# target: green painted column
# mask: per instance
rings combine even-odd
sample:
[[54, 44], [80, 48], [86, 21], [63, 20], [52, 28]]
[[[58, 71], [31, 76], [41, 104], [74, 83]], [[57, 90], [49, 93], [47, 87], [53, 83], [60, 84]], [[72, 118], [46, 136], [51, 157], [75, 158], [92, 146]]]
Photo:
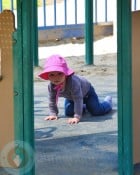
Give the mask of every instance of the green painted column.
[[23, 108], [24, 104], [23, 89], [23, 61], [22, 40], [22, 15], [21, 10], [22, 12], [21, 5], [20, 1], [17, 1], [17, 9], [18, 7], [17, 14], [17, 29], [13, 34], [13, 61], [14, 79], [14, 114], [15, 136], [15, 140], [23, 140], [24, 136], [24, 131], [23, 127], [24, 119], [24, 113]]
[[38, 12], [37, 8], [38, 8], [37, 4], [37, 0], [35, 0], [33, 1], [32, 12], [32, 22], [33, 20], [32, 25], [32, 29], [31, 27], [32, 33], [32, 47], [33, 51], [32, 52], [33, 54], [34, 66], [38, 66], [39, 65], [38, 52], [38, 15], [37, 10]]
[[85, 0], [85, 50], [86, 64], [88, 65], [93, 64], [93, 32], [94, 34], [93, 29], [93, 0]]
[[[22, 32], [23, 40], [22, 44], [23, 54], [23, 79], [24, 99], [24, 142], [29, 144], [33, 150], [34, 148], [34, 126], [33, 99], [33, 57], [34, 55], [33, 50], [34, 52], [32, 40], [33, 38], [32, 32], [33, 20], [33, 5], [35, 5], [34, 0], [25, 0], [23, 1], [22, 2]], [[32, 166], [30, 170], [25, 174], [29, 175], [33, 175], [34, 173], [34, 166]], [[34, 162], [34, 155], [31, 155]], [[33, 27], [36, 28], [36, 26]]]
[[118, 145], [119, 167], [119, 175], [132, 175], [133, 173], [133, 165], [132, 144], [132, 52], [132, 46], [131, 35], [132, 37], [131, 30], [131, 1], [129, 0], [118, 0], [117, 3], [117, 18], [118, 44], [117, 42], [118, 48], [118, 79]]
[[20, 147], [22, 146], [25, 150], [29, 157], [30, 163], [24, 154], [21, 152], [17, 152], [20, 153], [22, 160], [25, 164], [25, 166], [19, 168], [19, 175], [33, 175], [35, 174], [34, 151], [34, 120], [33, 93], [33, 59], [35, 54], [34, 51], [35, 47], [33, 44], [33, 39], [35, 32], [32, 32], [33, 28], [38, 27], [34, 24], [33, 17], [34, 19], [34, 14], [33, 10], [35, 5], [34, 0], [17, 0], [17, 29], [13, 36], [15, 42], [14, 43], [13, 55], [14, 59], [14, 107], [15, 129], [15, 140], [22, 144]]

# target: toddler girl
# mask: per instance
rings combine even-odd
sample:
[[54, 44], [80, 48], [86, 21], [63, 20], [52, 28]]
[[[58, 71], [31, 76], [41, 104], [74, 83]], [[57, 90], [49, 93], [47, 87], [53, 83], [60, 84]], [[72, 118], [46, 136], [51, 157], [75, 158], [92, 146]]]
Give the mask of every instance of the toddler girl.
[[81, 120], [84, 106], [85, 104], [87, 110], [94, 116], [103, 115], [111, 111], [112, 109], [112, 98], [109, 96], [106, 97], [102, 103], [100, 103], [97, 95], [93, 87], [90, 82], [83, 77], [76, 75], [73, 70], [69, 68], [64, 58], [59, 55], [53, 55], [46, 59], [46, 60], [43, 72], [39, 73], [39, 77], [45, 80], [49, 80], [50, 82], [48, 86], [49, 100], [49, 108], [50, 114], [44, 119], [47, 120], [54, 120], [58, 119], [58, 108], [57, 104], [58, 100], [58, 97], [64, 97], [65, 99], [65, 106], [64, 104], [65, 115], [68, 116], [73, 117], [68, 119], [68, 124], [73, 124], [77, 123]]

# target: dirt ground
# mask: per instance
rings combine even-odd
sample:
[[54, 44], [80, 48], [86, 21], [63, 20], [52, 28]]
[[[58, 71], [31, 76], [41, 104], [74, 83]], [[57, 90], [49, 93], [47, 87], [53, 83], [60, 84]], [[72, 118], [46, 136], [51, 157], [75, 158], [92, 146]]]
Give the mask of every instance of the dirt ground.
[[[38, 76], [39, 72], [43, 70], [43, 67], [45, 60], [49, 55], [54, 54], [60, 54], [60, 55], [65, 57], [69, 66], [70, 67], [76, 72], [74, 73], [84, 76], [88, 78], [98, 75], [103, 76], [116, 75], [117, 71], [117, 63], [116, 46], [116, 42], [112, 35], [110, 36], [105, 38], [97, 40], [94, 44], [94, 49], [93, 64], [91, 65], [87, 65], [86, 63], [86, 59], [84, 54], [84, 50], [85, 44], [82, 38], [80, 41], [78, 39], [78, 43], [72, 43], [72, 39], [62, 42], [58, 45], [57, 42], [49, 43], [52, 44], [48, 46], [48, 45], [41, 47], [43, 50], [40, 51], [39, 58], [39, 67], [35, 67], [34, 76], [34, 80], [37, 81], [44, 81], [38, 78]], [[44, 54], [41, 53], [43, 52]]]

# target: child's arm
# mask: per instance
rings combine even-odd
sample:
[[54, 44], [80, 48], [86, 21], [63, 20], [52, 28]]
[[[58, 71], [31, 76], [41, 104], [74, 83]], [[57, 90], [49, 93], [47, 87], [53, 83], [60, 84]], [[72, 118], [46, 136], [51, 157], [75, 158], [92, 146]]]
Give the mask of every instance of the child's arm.
[[75, 117], [73, 118], [68, 119], [68, 124], [75, 124], [79, 123], [80, 119]]
[[69, 124], [76, 124], [80, 122], [81, 117], [79, 115], [75, 114], [74, 117], [75, 118], [70, 118], [68, 121]]
[[50, 116], [48, 116], [43, 119], [45, 120], [57, 120], [58, 118], [58, 116], [52, 115]]

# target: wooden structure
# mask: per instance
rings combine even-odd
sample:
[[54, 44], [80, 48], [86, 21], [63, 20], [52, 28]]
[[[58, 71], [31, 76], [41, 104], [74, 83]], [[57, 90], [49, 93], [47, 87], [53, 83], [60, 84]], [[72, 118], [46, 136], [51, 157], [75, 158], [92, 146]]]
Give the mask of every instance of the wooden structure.
[[[13, 50], [13, 44], [12, 35], [15, 29], [14, 28], [14, 16], [12, 12], [10, 11], [5, 11], [0, 14], [0, 122], [0, 152], [2, 152], [2, 151], [7, 144], [14, 140], [14, 108], [13, 89]], [[5, 166], [9, 166], [12, 165], [12, 161], [10, 164], [5, 164]]]

